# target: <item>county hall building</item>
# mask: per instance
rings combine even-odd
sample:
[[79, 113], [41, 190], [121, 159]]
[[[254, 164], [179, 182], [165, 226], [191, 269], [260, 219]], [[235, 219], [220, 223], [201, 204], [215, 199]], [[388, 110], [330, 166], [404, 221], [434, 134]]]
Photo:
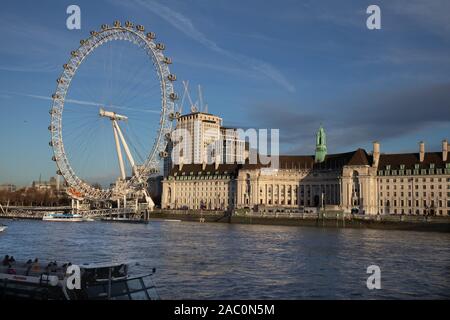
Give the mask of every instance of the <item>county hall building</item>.
[[[161, 208], [166, 209], [184, 209], [229, 210], [244, 208], [255, 210], [286, 210], [311, 212], [319, 209], [370, 214], [450, 215], [450, 162], [448, 158], [448, 140], [442, 141], [442, 150], [435, 152], [426, 152], [424, 143], [420, 141], [418, 153], [386, 154], [381, 152], [379, 142], [374, 142], [370, 153], [363, 149], [337, 154], [327, 154], [325, 130], [321, 127], [317, 133], [315, 155], [280, 155], [278, 169], [271, 169], [269, 165], [249, 164], [249, 151], [238, 137], [233, 137], [234, 141], [233, 156], [238, 161], [232, 164], [224, 163], [221, 158], [213, 164], [193, 163], [174, 165], [168, 160], [165, 164], [165, 172], [162, 183]], [[206, 120], [205, 125], [211, 126], [213, 120], [218, 132], [221, 130], [221, 118], [207, 114], [188, 114], [180, 122], [182, 127], [203, 125], [189, 122]], [[230, 151], [224, 152], [230, 158]]]

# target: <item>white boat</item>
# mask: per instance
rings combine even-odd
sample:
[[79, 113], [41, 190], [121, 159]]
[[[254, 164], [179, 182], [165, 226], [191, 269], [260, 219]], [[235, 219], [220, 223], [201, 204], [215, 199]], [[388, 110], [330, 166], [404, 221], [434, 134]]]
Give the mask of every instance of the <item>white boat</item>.
[[4, 225], [0, 225], [0, 232], [2, 232], [6, 230], [7, 228], [8, 227]]
[[64, 222], [80, 222], [84, 221], [84, 220], [83, 216], [79, 214], [67, 213], [61, 213], [49, 212], [44, 215], [42, 219], [43, 221]]

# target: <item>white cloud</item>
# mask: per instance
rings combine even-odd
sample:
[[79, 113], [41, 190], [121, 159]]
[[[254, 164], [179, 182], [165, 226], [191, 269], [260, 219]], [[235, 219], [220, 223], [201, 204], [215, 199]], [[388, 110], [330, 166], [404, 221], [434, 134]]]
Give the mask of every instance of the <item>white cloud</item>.
[[[197, 29], [189, 18], [182, 14], [170, 8], [155, 1], [148, 1], [136, 0], [136, 2], [146, 9], [157, 15], [168, 22], [171, 25], [192, 39], [200, 43], [210, 50], [216, 52], [233, 60], [244, 66], [246, 66], [252, 70], [264, 75], [282, 86], [290, 92], [294, 92], [295, 88], [285, 76], [274, 66], [264, 61], [224, 49], [215, 42], [209, 39], [204, 33]], [[125, 4], [122, 2], [113, 2], [119, 5], [131, 6], [129, 3]]]

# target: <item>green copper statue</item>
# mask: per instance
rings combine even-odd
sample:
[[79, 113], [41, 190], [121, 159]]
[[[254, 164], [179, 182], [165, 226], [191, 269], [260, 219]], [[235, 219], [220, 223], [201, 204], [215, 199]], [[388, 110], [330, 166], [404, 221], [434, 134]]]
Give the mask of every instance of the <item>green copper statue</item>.
[[316, 163], [320, 163], [324, 161], [327, 154], [326, 139], [326, 135], [322, 125], [321, 125], [316, 135], [316, 142], [315, 161]]

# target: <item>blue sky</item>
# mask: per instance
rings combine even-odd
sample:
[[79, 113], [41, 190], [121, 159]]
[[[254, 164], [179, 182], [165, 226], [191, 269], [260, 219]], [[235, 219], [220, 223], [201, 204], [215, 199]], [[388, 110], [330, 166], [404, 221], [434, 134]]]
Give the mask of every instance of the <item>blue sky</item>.
[[[56, 168], [52, 161], [48, 130], [50, 102], [42, 97], [51, 97], [63, 64], [68, 60], [70, 51], [78, 46], [79, 40], [87, 37], [90, 30], [99, 29], [101, 24], [129, 20], [143, 25], [157, 34], [158, 40], [166, 44], [166, 54], [173, 59], [172, 71], [181, 80], [189, 80], [192, 85], [201, 84], [211, 113], [222, 115], [226, 126], [266, 128], [279, 128], [283, 153], [308, 154], [313, 152], [314, 134], [321, 122], [327, 131], [329, 152], [342, 152], [362, 147], [369, 151], [373, 140], [380, 140], [382, 152], [401, 152], [416, 151], [418, 140], [425, 140], [428, 149], [439, 150], [441, 139], [450, 137], [450, 22], [447, 15], [450, 10], [450, 1], [393, 0], [389, 1], [218, 1], [143, 1], [7, 1], [1, 3], [0, 20], [3, 36], [0, 52], [0, 136], [0, 182], [12, 182], [24, 186], [41, 175], [45, 178], [54, 175]], [[95, 86], [98, 73], [86, 66], [79, 78], [80, 92], [88, 86], [91, 93], [84, 98], [106, 99]], [[366, 28], [366, 7], [371, 4], [379, 4], [382, 14], [382, 30], [371, 31]], [[81, 30], [67, 30], [66, 25], [66, 7], [75, 3], [81, 7]], [[136, 90], [133, 94], [134, 103], [142, 102], [145, 98]], [[99, 53], [91, 64], [101, 63], [107, 55]], [[177, 92], [182, 93], [181, 81], [177, 81]], [[123, 82], [133, 67], [124, 71]], [[117, 166], [113, 158], [107, 163]]]

